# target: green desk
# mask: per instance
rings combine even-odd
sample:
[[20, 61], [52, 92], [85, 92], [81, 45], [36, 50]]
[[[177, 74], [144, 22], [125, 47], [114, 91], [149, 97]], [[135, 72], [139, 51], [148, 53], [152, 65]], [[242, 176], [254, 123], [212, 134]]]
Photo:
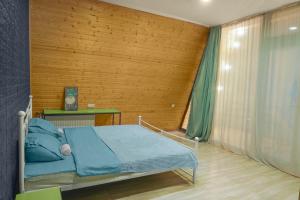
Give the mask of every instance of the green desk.
[[115, 122], [115, 116], [116, 114], [119, 115], [119, 125], [121, 125], [121, 116], [122, 118], [121, 111], [120, 111], [116, 109], [103, 109], [96, 108], [92, 109], [79, 109], [76, 111], [68, 111], [57, 109], [44, 109], [43, 114], [43, 118], [45, 118], [45, 116], [54, 116], [73, 115], [88, 115], [107, 114], [111, 114], [112, 116], [112, 123], [114, 126]]
[[60, 189], [57, 187], [53, 187], [55, 188], [50, 188], [33, 191], [23, 193], [19, 194], [16, 195], [16, 200], [62, 200], [61, 195]]

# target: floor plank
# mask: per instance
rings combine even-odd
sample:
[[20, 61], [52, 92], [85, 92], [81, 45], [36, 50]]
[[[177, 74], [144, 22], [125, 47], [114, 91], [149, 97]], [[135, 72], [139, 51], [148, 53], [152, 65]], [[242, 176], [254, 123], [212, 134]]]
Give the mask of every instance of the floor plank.
[[241, 200], [297, 200], [300, 186], [300, 179], [292, 176], [243, 156], [237, 155], [210, 144], [200, 144], [198, 148], [200, 165], [197, 174], [197, 180], [194, 186], [190, 181], [186, 180], [176, 173], [171, 172], [158, 175], [151, 176], [99, 186], [66, 192], [63, 193], [63, 200], [108, 200], [117, 199], [130, 200], [151, 199], [166, 200], [170, 199], [175, 200], [193, 200], [197, 199], [206, 200]]

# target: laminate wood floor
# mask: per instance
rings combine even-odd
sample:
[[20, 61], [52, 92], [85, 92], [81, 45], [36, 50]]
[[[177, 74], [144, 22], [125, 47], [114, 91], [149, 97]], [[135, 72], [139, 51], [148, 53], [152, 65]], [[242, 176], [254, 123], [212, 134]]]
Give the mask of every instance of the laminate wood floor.
[[255, 161], [246, 157], [229, 152], [210, 144], [199, 144], [199, 168], [197, 174], [196, 184], [194, 186], [187, 178], [172, 172], [135, 179], [126, 181], [88, 188], [66, 192], [63, 193], [63, 200], [110, 200], [114, 199], [139, 200], [153, 199], [166, 200], [245, 200], [297, 200], [299, 195], [300, 179]]

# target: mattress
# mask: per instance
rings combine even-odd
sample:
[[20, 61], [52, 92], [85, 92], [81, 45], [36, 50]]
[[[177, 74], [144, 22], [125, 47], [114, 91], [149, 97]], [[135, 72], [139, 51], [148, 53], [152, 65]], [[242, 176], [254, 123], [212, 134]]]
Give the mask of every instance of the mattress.
[[45, 188], [57, 186], [66, 186], [74, 184], [74, 183], [76, 179], [76, 172], [66, 172], [62, 173], [56, 173], [44, 175], [40, 175], [32, 177], [27, 177], [25, 180], [25, 190], [27, 191]]
[[80, 184], [89, 183], [95, 181], [99, 181], [113, 178], [114, 177], [118, 177], [118, 175], [112, 175], [114, 174], [107, 175], [91, 176], [81, 177], [76, 174], [76, 172], [67, 172], [65, 173], [60, 173], [44, 175], [41, 175], [29, 178], [26, 179], [25, 184], [26, 191], [40, 189], [48, 187], [61, 186], [62, 188], [71, 186], [75, 184]]
[[39, 189], [51, 187], [60, 186], [62, 191], [70, 190], [72, 189], [81, 188], [82, 185], [85, 185], [86, 187], [91, 186], [108, 183], [118, 181], [125, 180], [129, 178], [141, 177], [142, 176], [149, 175], [157, 173], [157, 172], [150, 173], [144, 174], [146, 173], [132, 173], [114, 174], [94, 176], [90, 176], [82, 177], [78, 176], [75, 172], [70, 172], [68, 173], [53, 174], [47, 175], [42, 175], [26, 179], [25, 183], [25, 187], [26, 191], [36, 190]]

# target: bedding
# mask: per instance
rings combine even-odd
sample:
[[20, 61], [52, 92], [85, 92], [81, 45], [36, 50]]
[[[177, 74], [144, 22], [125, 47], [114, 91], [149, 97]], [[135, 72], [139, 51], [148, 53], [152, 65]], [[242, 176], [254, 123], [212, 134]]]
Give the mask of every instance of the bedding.
[[57, 174], [69, 172], [76, 172], [76, 167], [72, 156], [66, 156], [65, 159], [57, 161], [48, 162], [44, 162], [26, 163], [25, 166], [25, 179], [28, 179], [32, 177], [35, 177], [44, 175]]
[[60, 138], [61, 136], [61, 134], [58, 129], [55, 125], [48, 121], [40, 118], [32, 118], [29, 123], [28, 132], [31, 133], [38, 133], [47, 134], [57, 138]]
[[93, 127], [97, 134], [112, 151], [117, 155], [121, 162], [121, 172], [143, 172], [161, 170], [181, 168], [196, 168], [198, 164], [197, 159], [192, 151], [192, 150], [173, 140], [160, 135], [148, 129], [138, 125], [119, 125], [115, 126], [105, 126]]
[[72, 128], [65, 128], [64, 130], [67, 142], [71, 145], [72, 155], [61, 161], [33, 163], [26, 163], [25, 170], [25, 174], [28, 181], [40, 177], [47, 175], [63, 173], [74, 173], [78, 179], [84, 180], [88, 177], [112, 176], [117, 176], [126, 173], [134, 173], [156, 171], [161, 171], [172, 170], [180, 168], [196, 168], [198, 163], [196, 158], [192, 150], [168, 138], [166, 138], [152, 131], [137, 125], [119, 125], [115, 126], [88, 127]]
[[25, 141], [25, 154], [26, 162], [47, 162], [60, 160], [64, 159], [64, 158], [60, 152], [60, 148], [61, 144], [60, 141], [56, 138], [46, 134], [35, 133], [31, 133], [26, 136]]
[[65, 128], [64, 130], [66, 138], [70, 146], [71, 146], [72, 152], [76, 166], [76, 171], [79, 176], [89, 176], [106, 174], [113, 173], [120, 173], [120, 162], [118, 158], [115, 154], [96, 134], [92, 127], [78, 127], [76, 128]]
[[[72, 155], [68, 156], [63, 156], [64, 159], [56, 161], [46, 162], [35, 162], [31, 163], [27, 162], [25, 164], [25, 179], [28, 180], [33, 177], [48, 176], [46, 175], [60, 174], [72, 172], [76, 173], [76, 168], [73, 157]], [[64, 134], [63, 133], [60, 139], [61, 139], [67, 142]], [[55, 138], [51, 136], [47, 135], [46, 136], [53, 138]], [[33, 134], [29, 134], [25, 137], [27, 137]], [[26, 153], [25, 151], [25, 155], [26, 157]]]

